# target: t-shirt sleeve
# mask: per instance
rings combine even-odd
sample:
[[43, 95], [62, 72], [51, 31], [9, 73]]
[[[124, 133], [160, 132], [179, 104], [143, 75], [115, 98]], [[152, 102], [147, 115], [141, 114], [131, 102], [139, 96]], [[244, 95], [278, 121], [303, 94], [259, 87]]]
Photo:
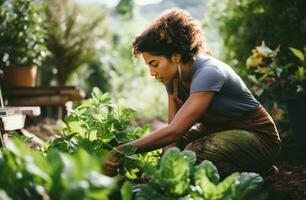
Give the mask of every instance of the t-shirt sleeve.
[[174, 83], [170, 82], [166, 85], [166, 89], [168, 94], [172, 94], [173, 92], [173, 84]]
[[199, 92], [210, 91], [219, 92], [221, 89], [225, 81], [225, 74], [222, 72], [223, 71], [215, 66], [213, 66], [209, 65], [199, 71], [193, 78], [191, 85], [191, 93], [195, 92]]

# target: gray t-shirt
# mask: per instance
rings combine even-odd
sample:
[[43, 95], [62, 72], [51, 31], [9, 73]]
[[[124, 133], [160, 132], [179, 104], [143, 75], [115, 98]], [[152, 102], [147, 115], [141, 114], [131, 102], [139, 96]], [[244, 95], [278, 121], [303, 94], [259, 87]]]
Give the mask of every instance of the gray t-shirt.
[[[183, 88], [182, 84], [179, 84], [178, 92], [178, 96], [184, 103], [191, 93], [197, 92], [212, 91], [216, 92], [210, 104], [208, 109], [222, 113], [231, 116], [239, 117], [248, 112], [254, 110], [258, 108], [260, 104], [255, 98], [238, 75], [233, 71], [233, 69], [226, 64], [215, 58], [211, 57], [207, 55], [202, 55], [194, 59], [192, 66], [192, 79], [191, 83], [190, 94], [186, 93], [184, 88]], [[166, 87], [167, 91], [169, 94], [173, 93], [173, 86], [170, 82]]]

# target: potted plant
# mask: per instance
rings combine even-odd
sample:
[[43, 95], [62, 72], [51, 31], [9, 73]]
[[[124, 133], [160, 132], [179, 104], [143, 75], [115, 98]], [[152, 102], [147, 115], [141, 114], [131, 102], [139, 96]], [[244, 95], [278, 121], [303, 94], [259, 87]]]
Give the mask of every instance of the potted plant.
[[45, 30], [43, 27], [43, 15], [41, 2], [29, 0], [0, 0], [0, 65], [4, 73], [3, 85], [10, 87], [19, 86], [35, 86], [35, 81], [37, 70], [37, 66], [41, 65], [42, 59], [46, 56], [45, 35]]
[[282, 118], [281, 114], [282, 112], [278, 105], [282, 104], [286, 105], [291, 126], [297, 142], [302, 143], [306, 143], [306, 125], [305, 121], [306, 117], [306, 59], [305, 61], [306, 53], [306, 47], [303, 51], [293, 48], [289, 48], [290, 55], [292, 58], [289, 63], [283, 64], [277, 56], [280, 49], [278, 46], [275, 50], [271, 50], [263, 41], [261, 45], [252, 50], [252, 54], [247, 60], [246, 64], [251, 82], [251, 90], [264, 102], [270, 107], [272, 107], [272, 115], [276, 121]]

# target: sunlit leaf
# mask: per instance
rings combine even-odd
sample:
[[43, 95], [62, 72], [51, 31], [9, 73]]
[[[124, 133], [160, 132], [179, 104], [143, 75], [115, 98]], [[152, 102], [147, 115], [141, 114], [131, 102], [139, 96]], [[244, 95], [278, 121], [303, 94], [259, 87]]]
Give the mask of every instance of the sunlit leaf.
[[303, 62], [304, 60], [304, 56], [303, 52], [295, 48], [289, 48], [291, 51], [299, 60]]

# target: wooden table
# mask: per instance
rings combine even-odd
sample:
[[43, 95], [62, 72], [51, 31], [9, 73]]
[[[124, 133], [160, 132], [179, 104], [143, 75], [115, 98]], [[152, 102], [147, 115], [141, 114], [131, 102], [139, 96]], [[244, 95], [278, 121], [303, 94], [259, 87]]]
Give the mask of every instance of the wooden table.
[[81, 93], [76, 87], [72, 86], [50, 87], [38, 86], [36, 87], [26, 87], [4, 88], [2, 89], [5, 105], [12, 106], [54, 106], [58, 108], [58, 118], [63, 118], [67, 114], [67, 110], [66, 105], [68, 102], [79, 101], [85, 98]]

